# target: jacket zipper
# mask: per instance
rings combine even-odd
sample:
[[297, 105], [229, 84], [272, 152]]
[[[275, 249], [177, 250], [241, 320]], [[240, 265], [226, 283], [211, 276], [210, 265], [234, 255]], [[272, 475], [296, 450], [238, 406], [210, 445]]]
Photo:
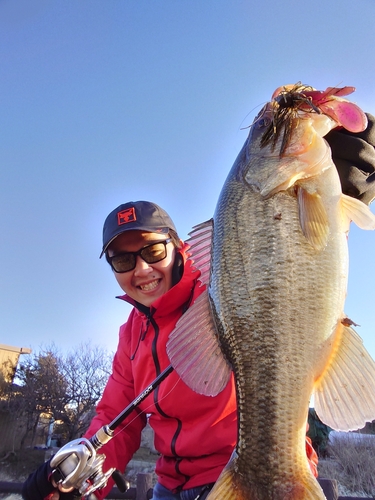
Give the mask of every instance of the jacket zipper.
[[[172, 417], [163, 411], [159, 403], [159, 399], [158, 395], [159, 391], [159, 385], [155, 390], [153, 395], [154, 399], [154, 403], [155, 407], [160, 414], [165, 418], [176, 420], [177, 428], [172, 438], [171, 443], [171, 452], [176, 461], [175, 465], [175, 469], [177, 473], [185, 478], [185, 484], [187, 483], [190, 478], [191, 477], [181, 472], [179, 465], [182, 460], [182, 456], [181, 458], [176, 451], [176, 443], [182, 429], [182, 421], [176, 417]], [[155, 335], [152, 344], [152, 354], [155, 366], [157, 377], [161, 372], [160, 363], [158, 358], [157, 351], [157, 344], [159, 333], [159, 327], [155, 320], [150, 316], [150, 321], [154, 329]]]
[[140, 333], [139, 336], [138, 340], [134, 353], [131, 355], [130, 360], [133, 361], [139, 348], [141, 341], [145, 341], [144, 340], [146, 336], [149, 325], [151, 320], [151, 316], [149, 315], [148, 314], [146, 325], [144, 331], [142, 331], [143, 329], [143, 325], [141, 325]]

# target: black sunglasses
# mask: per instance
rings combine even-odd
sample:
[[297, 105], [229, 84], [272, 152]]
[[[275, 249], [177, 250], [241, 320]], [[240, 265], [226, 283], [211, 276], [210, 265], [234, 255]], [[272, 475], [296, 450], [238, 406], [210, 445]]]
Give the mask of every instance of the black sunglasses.
[[117, 273], [124, 273], [133, 270], [136, 266], [137, 256], [140, 256], [146, 263], [151, 264], [156, 263], [166, 258], [167, 254], [166, 246], [172, 239], [168, 238], [165, 240], [148, 245], [135, 252], [126, 252], [115, 255], [111, 257], [108, 256], [107, 259], [113, 270]]

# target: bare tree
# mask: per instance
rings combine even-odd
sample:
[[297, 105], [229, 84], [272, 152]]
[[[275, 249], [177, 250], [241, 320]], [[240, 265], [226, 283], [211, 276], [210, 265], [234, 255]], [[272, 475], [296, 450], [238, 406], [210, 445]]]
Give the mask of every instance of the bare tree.
[[21, 448], [25, 445], [26, 439], [31, 436], [32, 443], [42, 414], [48, 420], [60, 424], [61, 440], [66, 441], [81, 436], [88, 426], [111, 369], [111, 355], [103, 348], [85, 343], [72, 350], [67, 355], [61, 355], [54, 345], [42, 350], [37, 354], [27, 356], [17, 369], [14, 383], [7, 390], [7, 402], [8, 410], [14, 415], [15, 419], [22, 419], [24, 432], [21, 441]]
[[68, 441], [82, 435], [87, 428], [94, 413], [96, 404], [100, 398], [111, 369], [111, 360], [112, 356], [103, 348], [98, 346], [93, 346], [87, 342], [67, 354], [61, 364], [61, 371], [67, 383], [66, 396], [65, 415], [61, 417], [65, 424], [67, 431], [66, 438]]
[[32, 441], [33, 441], [41, 413], [51, 418], [55, 418], [61, 414], [64, 410], [66, 398], [67, 383], [61, 371], [60, 367], [61, 361], [55, 348], [53, 346], [42, 351], [38, 354], [30, 355], [22, 362], [17, 370], [16, 375], [17, 385], [13, 383], [13, 392], [10, 404], [11, 410], [23, 418], [25, 423], [24, 428], [24, 434], [21, 440], [21, 447], [23, 447], [26, 439], [32, 430]]

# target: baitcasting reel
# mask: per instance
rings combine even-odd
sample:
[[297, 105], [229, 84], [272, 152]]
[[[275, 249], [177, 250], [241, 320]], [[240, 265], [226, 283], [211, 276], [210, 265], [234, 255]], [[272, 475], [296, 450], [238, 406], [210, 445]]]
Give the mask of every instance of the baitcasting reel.
[[65, 488], [73, 488], [79, 491], [82, 496], [86, 496], [96, 490], [105, 486], [110, 476], [114, 473], [115, 469], [111, 468], [107, 472], [103, 473], [103, 465], [105, 458], [105, 454], [98, 454], [93, 444], [87, 438], [80, 438], [72, 441], [63, 447], [51, 458], [52, 476], [55, 482]]
[[97, 451], [105, 444], [114, 437], [114, 430], [173, 370], [173, 367], [170, 365], [131, 403], [108, 425], [102, 426], [91, 439], [82, 438], [71, 441], [60, 449], [52, 458], [50, 464], [52, 468], [52, 479], [58, 484], [67, 489], [74, 488], [82, 496], [87, 496], [96, 490], [104, 487], [107, 483], [109, 478], [112, 476], [120, 491], [124, 492], [128, 487], [121, 475], [116, 469], [112, 468], [103, 473], [103, 466], [105, 458], [105, 454], [98, 454]]

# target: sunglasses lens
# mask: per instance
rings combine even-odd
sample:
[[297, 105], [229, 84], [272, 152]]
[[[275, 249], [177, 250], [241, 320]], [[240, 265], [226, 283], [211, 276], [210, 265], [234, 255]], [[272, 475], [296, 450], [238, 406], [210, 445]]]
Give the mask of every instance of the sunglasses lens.
[[135, 266], [136, 258], [133, 254], [129, 253], [130, 254], [122, 254], [115, 256], [111, 259], [111, 263], [114, 270], [119, 273], [126, 272], [132, 270]]
[[143, 249], [140, 254], [143, 260], [144, 260], [149, 264], [158, 262], [162, 260], [166, 257], [166, 245], [163, 243], [156, 243], [154, 244], [149, 246]]

